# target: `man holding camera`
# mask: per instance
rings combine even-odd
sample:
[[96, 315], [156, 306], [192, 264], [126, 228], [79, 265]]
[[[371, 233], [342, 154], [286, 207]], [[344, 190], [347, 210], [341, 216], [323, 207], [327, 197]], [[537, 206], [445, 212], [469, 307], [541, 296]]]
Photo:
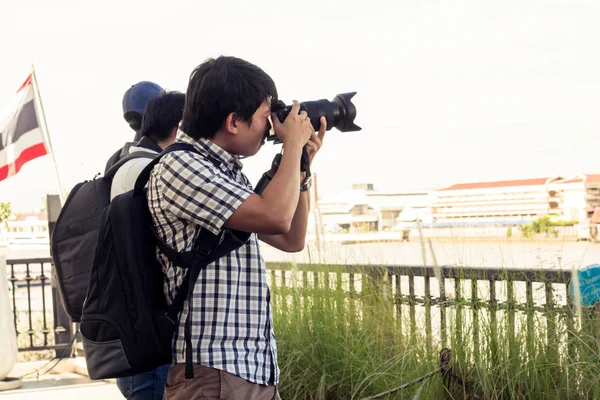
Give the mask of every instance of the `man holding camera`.
[[[283, 251], [294, 252], [303, 250], [307, 230], [309, 207], [309, 193], [300, 168], [303, 149], [306, 145], [310, 163], [320, 148], [326, 131], [325, 117], [321, 119], [321, 127], [317, 135], [306, 112], [299, 112], [300, 106], [297, 101], [283, 123], [273, 116], [272, 123], [275, 133], [283, 144], [283, 153], [279, 167], [268, 186], [259, 194], [255, 194], [238, 157], [255, 155], [262, 146], [270, 128], [271, 108], [270, 101], [277, 98], [277, 90], [271, 78], [257, 66], [237, 58], [221, 56], [204, 62], [193, 71], [188, 85], [185, 108], [177, 142], [192, 144], [200, 154], [184, 151], [169, 153], [153, 168], [148, 185], [148, 202], [155, 228], [163, 240], [179, 252], [191, 250], [200, 229], [206, 229], [217, 235], [221, 230], [237, 230], [253, 233], [244, 245], [203, 268], [195, 282], [190, 302], [186, 301], [177, 323], [173, 343], [173, 364], [168, 375], [164, 398], [174, 400], [195, 398], [218, 399], [278, 399], [277, 385], [279, 377], [276, 347], [265, 264], [260, 252], [259, 239]], [[180, 288], [184, 272], [159, 252], [159, 259], [166, 277], [165, 293], [171, 302]], [[185, 320], [190, 315], [191, 353], [194, 379], [185, 379]]]

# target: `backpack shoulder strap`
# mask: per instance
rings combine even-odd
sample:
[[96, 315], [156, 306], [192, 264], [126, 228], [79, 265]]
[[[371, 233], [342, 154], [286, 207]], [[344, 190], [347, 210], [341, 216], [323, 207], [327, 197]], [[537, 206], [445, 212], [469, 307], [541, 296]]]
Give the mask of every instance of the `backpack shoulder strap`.
[[[202, 239], [196, 243], [203, 243], [205, 246], [198, 246], [195, 250], [181, 253], [176, 251], [169, 246], [160, 238], [152, 223], [151, 228], [159, 248], [166, 257], [177, 265], [182, 267], [189, 266], [193, 263], [196, 252], [209, 252], [219, 241], [220, 235], [215, 235], [208, 231], [202, 229], [200, 234]], [[200, 155], [200, 153], [193, 145], [185, 143], [174, 143], [164, 150], [149, 163], [139, 175], [134, 188], [134, 196], [142, 195], [145, 187], [148, 181], [152, 170], [160, 161], [164, 156], [172, 152], [179, 151], [189, 151]], [[209, 157], [205, 157], [217, 167], [219, 162]]]
[[128, 154], [122, 158], [107, 171], [104, 176], [105, 179], [112, 179], [120, 167], [121, 167], [128, 162], [135, 159], [143, 158], [152, 159], [156, 157], [157, 155], [153, 153], [146, 151], [137, 151]]
[[[211, 261], [209, 258], [210, 251], [218, 246], [221, 236], [212, 234], [209, 230], [201, 229], [196, 239], [195, 250], [185, 253], [176, 253], [179, 255], [192, 258], [185, 260], [189, 262], [190, 267], [179, 286], [177, 293], [167, 311], [166, 316], [174, 323], [176, 323], [177, 315], [182, 311], [184, 302], [188, 297], [190, 286], [190, 282], [195, 282], [199, 274], [201, 269]], [[203, 260], [203, 262], [194, 262], [194, 257], [195, 253], [199, 253], [199, 260]], [[158, 244], [163, 241], [157, 240]]]
[[[187, 151], [195, 153], [200, 155], [200, 153], [193, 145], [185, 143], [175, 143], [164, 149], [159, 155], [155, 157], [151, 163], [147, 165], [137, 178], [134, 190], [134, 195], [139, 195], [141, 194], [149, 179], [152, 170], [160, 161], [164, 156], [172, 152], [179, 151]], [[215, 160], [209, 159], [211, 162], [215, 163]]]

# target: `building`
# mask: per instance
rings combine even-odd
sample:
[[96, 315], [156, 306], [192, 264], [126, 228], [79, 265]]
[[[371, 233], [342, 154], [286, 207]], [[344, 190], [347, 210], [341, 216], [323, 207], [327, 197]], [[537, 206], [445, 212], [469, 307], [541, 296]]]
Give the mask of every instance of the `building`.
[[48, 245], [49, 241], [48, 221], [45, 213], [37, 214], [21, 214], [7, 221], [5, 226], [0, 227], [0, 245], [4, 246], [17, 245]]
[[591, 217], [596, 207], [600, 207], [600, 175], [575, 174], [569, 177], [550, 177], [531, 179], [467, 183], [456, 184], [434, 192], [432, 208], [433, 221], [438, 224], [511, 225], [527, 223], [547, 214], [555, 219], [567, 221], [583, 221]]
[[403, 192], [383, 192], [375, 190], [373, 184], [354, 184], [350, 190], [318, 200], [318, 210], [321, 223], [326, 232], [380, 232], [391, 231], [395, 229], [403, 211], [405, 216], [410, 219], [409, 215], [430, 215], [430, 200], [428, 191]]
[[549, 213], [548, 190], [548, 185], [560, 178], [544, 178], [489, 182], [461, 183], [434, 192], [432, 208], [433, 221], [437, 223], [469, 222], [478, 223], [482, 222], [507, 224], [508, 223], [521, 223], [535, 219], [540, 215], [545, 215]]
[[600, 175], [594, 174], [582, 174], [578, 173], [569, 177], [557, 181], [549, 186], [549, 214], [563, 220], [575, 220], [584, 222], [590, 219], [594, 213], [596, 209], [600, 207]]
[[540, 217], [548, 215], [554, 219], [574, 223], [600, 223], [600, 175], [577, 173], [567, 177], [558, 176], [529, 179], [482, 182], [460, 183], [436, 191], [392, 192], [377, 191], [372, 184], [356, 184], [349, 190], [316, 201], [318, 213], [312, 213], [311, 222], [312, 229], [318, 225], [327, 232], [388, 232], [414, 227], [413, 221], [420, 220], [425, 228], [460, 227], [499, 227], [515, 226], [528, 223]]

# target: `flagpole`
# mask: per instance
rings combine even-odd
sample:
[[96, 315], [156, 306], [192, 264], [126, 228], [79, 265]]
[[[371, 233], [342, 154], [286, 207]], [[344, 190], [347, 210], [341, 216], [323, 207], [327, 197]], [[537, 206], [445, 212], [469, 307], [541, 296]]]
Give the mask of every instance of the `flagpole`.
[[41, 127], [44, 137], [47, 146], [52, 159], [59, 189], [59, 194], [62, 202], [64, 203], [65, 197], [65, 193], [60, 176], [58, 169], [54, 152], [52, 146], [49, 134], [45, 113], [36, 75], [34, 66], [32, 63], [32, 76], [34, 92], [37, 99], [41, 113], [42, 122]]

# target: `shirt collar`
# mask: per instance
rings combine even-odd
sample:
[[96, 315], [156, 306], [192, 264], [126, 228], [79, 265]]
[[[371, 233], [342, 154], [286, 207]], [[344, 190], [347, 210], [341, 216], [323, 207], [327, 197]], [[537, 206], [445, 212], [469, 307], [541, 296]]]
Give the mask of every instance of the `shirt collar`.
[[224, 167], [232, 171], [241, 170], [243, 166], [242, 162], [235, 156], [226, 151], [210, 140], [206, 138], [200, 138], [197, 140], [188, 135], [179, 128], [177, 135], [177, 141], [185, 143], [192, 144], [200, 153], [208, 156], [220, 162], [222, 167]]
[[148, 137], [144, 136], [136, 143], [136, 147], [139, 147], [151, 150], [158, 153], [162, 152], [162, 148], [155, 142]]

